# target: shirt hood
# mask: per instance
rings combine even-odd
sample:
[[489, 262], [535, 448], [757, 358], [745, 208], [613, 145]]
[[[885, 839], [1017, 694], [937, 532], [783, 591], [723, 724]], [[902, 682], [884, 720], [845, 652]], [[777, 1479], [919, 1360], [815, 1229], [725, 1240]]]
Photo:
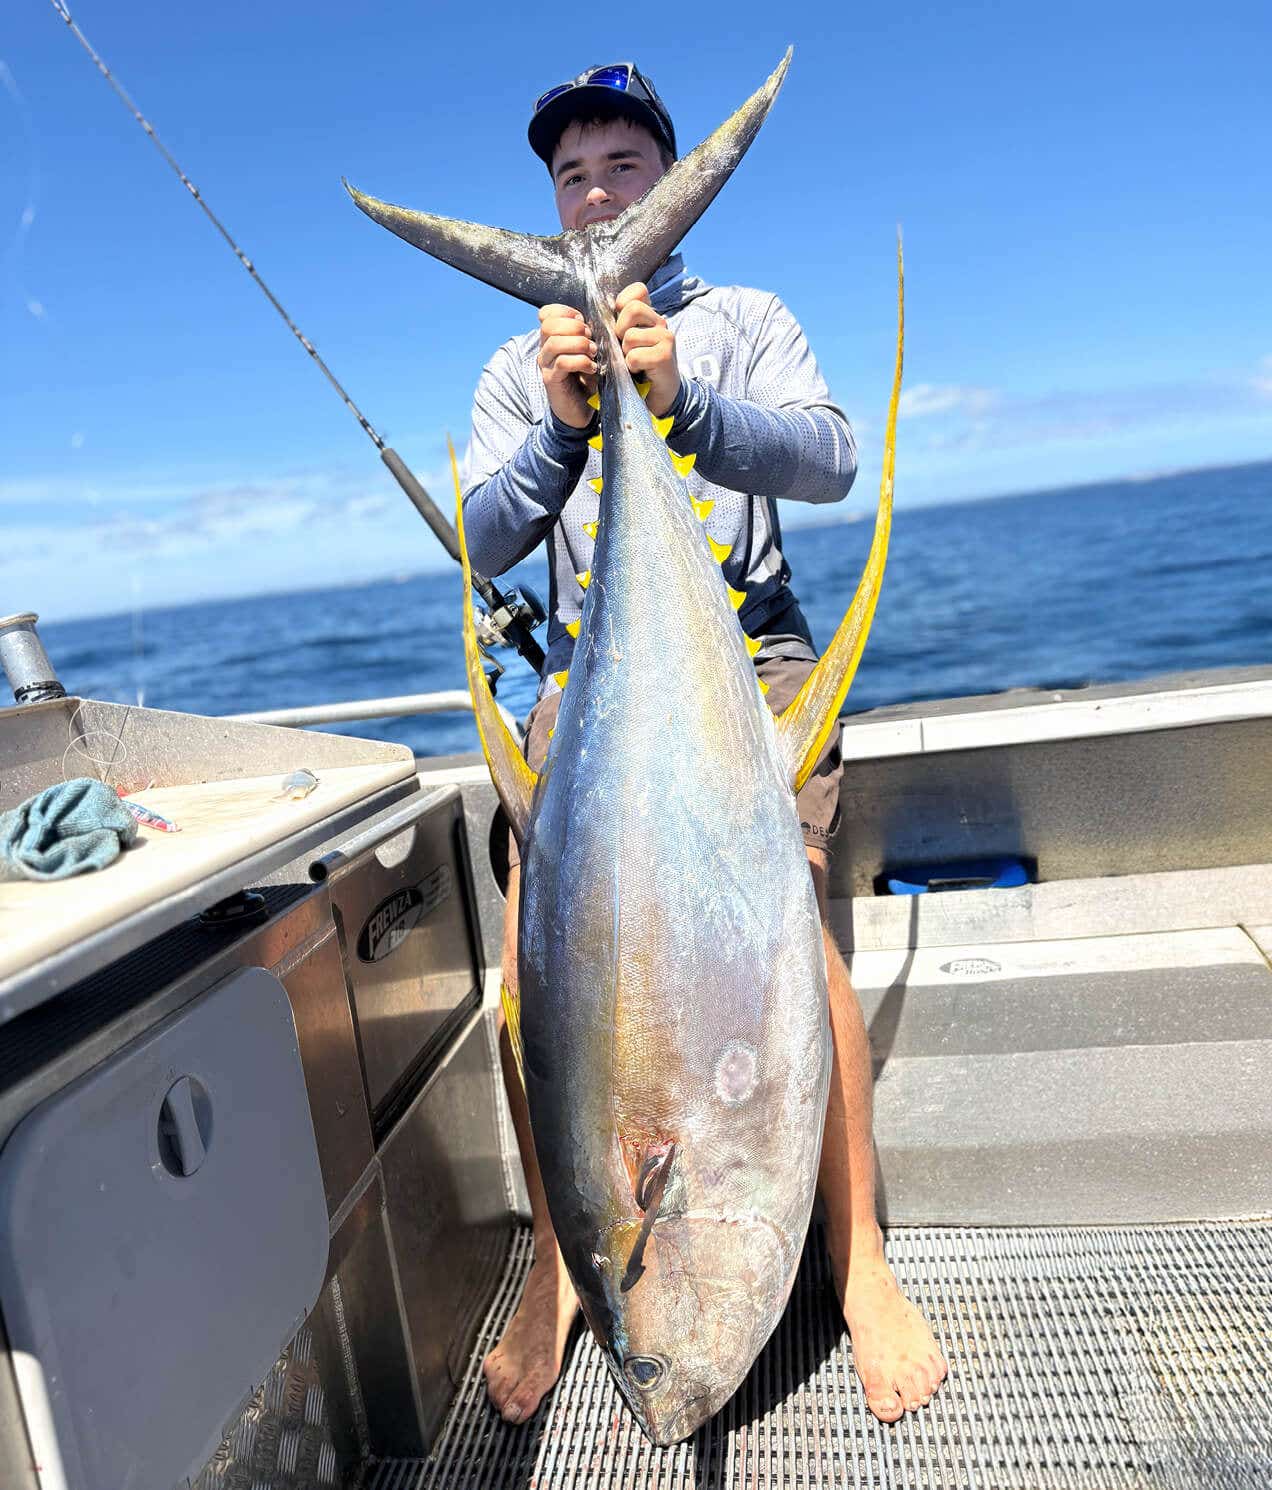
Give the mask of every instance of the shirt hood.
[[660, 314], [669, 314], [709, 291], [711, 286], [697, 277], [687, 272], [681, 254], [675, 254], [664, 263], [648, 281], [651, 303]]

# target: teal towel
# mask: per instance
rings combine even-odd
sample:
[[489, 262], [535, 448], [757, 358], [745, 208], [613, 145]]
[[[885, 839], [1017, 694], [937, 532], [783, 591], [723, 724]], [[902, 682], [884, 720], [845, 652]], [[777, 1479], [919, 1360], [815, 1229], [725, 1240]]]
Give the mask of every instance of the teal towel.
[[22, 878], [52, 880], [106, 867], [137, 837], [137, 823], [121, 804], [116, 792], [98, 780], [79, 778], [46, 789], [0, 816], [0, 879]]

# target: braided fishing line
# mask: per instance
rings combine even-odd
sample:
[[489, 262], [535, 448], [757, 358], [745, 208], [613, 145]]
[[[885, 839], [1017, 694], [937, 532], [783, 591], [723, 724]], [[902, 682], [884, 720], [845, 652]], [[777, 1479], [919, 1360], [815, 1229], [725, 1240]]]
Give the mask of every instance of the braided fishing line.
[[52, 6], [74, 35], [104, 78], [151, 140], [153, 144], [264, 294], [292, 333], [316, 364], [379, 450], [385, 449], [384, 441], [331, 371], [313, 345], [293, 321], [250, 260], [160, 139], [154, 127], [145, 117], [76, 24], [64, 0], [50, 0]]
[[[384, 441], [265, 282], [253, 264], [160, 139], [153, 125], [149, 122], [74, 21], [65, 0], [49, 0], [52, 7], [84, 49], [94, 65], [150, 139], [153, 144], [319, 369], [377, 448], [385, 464], [448, 553], [458, 562], [459, 556], [454, 531], [405, 463]], [[503, 626], [505, 636], [536, 673], [541, 669], [545, 656], [521, 619], [514, 619]], [[507, 607], [507, 600], [490, 579], [473, 571], [473, 584], [492, 613]]]
[[[82, 701], [74, 711], [68, 723], [68, 743], [62, 756], [62, 774], [64, 782], [71, 779], [67, 774], [67, 758], [73, 751], [81, 758], [97, 768], [98, 779], [105, 783], [116, 765], [122, 766], [128, 759], [128, 748], [122, 739], [131, 705], [125, 706], [125, 714], [117, 733], [104, 729], [76, 729], [84, 705]], [[110, 755], [95, 753], [110, 749]]]

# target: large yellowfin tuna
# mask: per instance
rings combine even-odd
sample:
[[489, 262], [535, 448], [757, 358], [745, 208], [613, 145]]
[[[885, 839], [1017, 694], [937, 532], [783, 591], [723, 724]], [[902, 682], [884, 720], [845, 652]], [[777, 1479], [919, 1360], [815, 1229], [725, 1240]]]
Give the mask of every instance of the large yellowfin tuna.
[[[633, 1411], [655, 1443], [686, 1437], [732, 1395], [777, 1322], [789, 1296], [814, 1198], [831, 1062], [825, 966], [819, 918], [794, 801], [834, 722], [865, 642], [882, 575], [890, 523], [894, 434], [901, 369], [900, 329], [879, 511], [867, 569], [848, 616], [800, 693], [778, 720], [765, 704], [718, 551], [664, 441], [668, 421], [651, 420], [614, 339], [612, 299], [625, 284], [650, 277], [723, 184], [762, 123], [789, 63], [789, 54], [761, 90], [615, 222], [542, 240], [402, 210], [353, 193], [363, 210], [417, 246], [536, 305], [557, 301], [581, 308], [604, 342], [600, 405], [604, 468], [594, 560], [560, 712], [542, 773], [531, 771], [497, 713], [477, 655], [465, 552], [464, 636], [470, 686], [490, 773], [522, 849], [519, 961], [523, 1078], [552, 1221], [586, 1316]], [[675, 686], [667, 688], [667, 658], [677, 659]]]

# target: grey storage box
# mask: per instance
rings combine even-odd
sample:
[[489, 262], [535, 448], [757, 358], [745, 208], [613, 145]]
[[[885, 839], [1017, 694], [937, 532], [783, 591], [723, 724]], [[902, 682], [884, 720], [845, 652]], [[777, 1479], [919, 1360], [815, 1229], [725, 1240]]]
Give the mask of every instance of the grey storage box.
[[44, 1490], [168, 1490], [199, 1470], [250, 1393], [263, 1380], [318, 1298], [329, 1253], [327, 1207], [292, 1014], [284, 987], [272, 974], [255, 967], [237, 973], [35, 1109], [16, 1129], [0, 1156], [0, 1293], [29, 1433]]

